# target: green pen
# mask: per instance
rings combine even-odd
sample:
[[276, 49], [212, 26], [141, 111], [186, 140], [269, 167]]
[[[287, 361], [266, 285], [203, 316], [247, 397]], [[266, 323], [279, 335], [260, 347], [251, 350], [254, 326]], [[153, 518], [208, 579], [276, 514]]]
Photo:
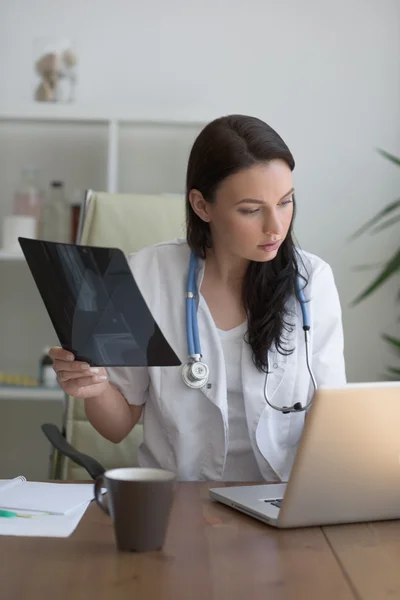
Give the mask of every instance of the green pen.
[[51, 514], [52, 513], [43, 513], [36, 515], [24, 514], [2, 509], [0, 509], [0, 518], [12, 518], [16, 517], [27, 518], [35, 518]]

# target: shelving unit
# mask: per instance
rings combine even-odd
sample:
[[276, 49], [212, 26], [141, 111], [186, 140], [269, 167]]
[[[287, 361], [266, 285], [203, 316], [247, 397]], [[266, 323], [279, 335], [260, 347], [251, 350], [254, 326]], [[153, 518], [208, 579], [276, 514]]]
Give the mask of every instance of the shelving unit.
[[24, 255], [21, 253], [16, 253], [10, 252], [3, 250], [0, 249], [0, 261], [24, 261], [25, 259]]
[[[200, 121], [189, 118], [174, 118], [164, 119], [156, 118], [151, 114], [134, 114], [123, 107], [105, 110], [77, 104], [33, 103], [22, 106], [0, 106], [0, 128], [2, 122], [19, 123], [83, 123], [102, 124], [107, 126], [107, 163], [106, 167], [107, 179], [106, 191], [113, 193], [118, 193], [119, 157], [118, 153], [120, 132], [121, 126], [128, 124], [138, 124], [142, 126], [149, 126], [202, 127], [206, 121]], [[0, 261], [25, 261], [23, 254], [6, 252], [0, 248]]]
[[60, 401], [64, 400], [64, 392], [59, 388], [52, 389], [41, 387], [32, 387], [32, 388], [20, 386], [0, 386], [0, 400], [37, 400]]
[[172, 118], [168, 119], [158, 119], [149, 114], [135, 115], [123, 109], [111, 109], [107, 111], [103, 111], [89, 107], [84, 107], [74, 104], [33, 103], [24, 107], [0, 107], [0, 121], [17, 122], [80, 122], [105, 124], [108, 128], [107, 175], [107, 192], [112, 193], [118, 192], [118, 149], [119, 129], [122, 124], [128, 124], [181, 126], [203, 126], [205, 121]]
[[[106, 154], [101, 153], [101, 171], [106, 175], [105, 190], [111, 193], [118, 193], [118, 182], [125, 166], [123, 161], [124, 157], [118, 154], [125, 148], [127, 128], [130, 136], [139, 135], [141, 140], [148, 129], [151, 139], [160, 132], [160, 136], [186, 135], [185, 130], [200, 129], [205, 123], [203, 113], [200, 120], [193, 119], [185, 109], [181, 110], [179, 106], [167, 106], [162, 118], [157, 116], [154, 108], [150, 106], [137, 111], [131, 106], [121, 106], [107, 107], [99, 105], [66, 104], [29, 102], [18, 105], [11, 105], [4, 101], [0, 105], [0, 130], [4, 128], [7, 136], [13, 135], [14, 128], [19, 136], [23, 125], [29, 126], [29, 138], [35, 137], [35, 130], [39, 136], [44, 128], [51, 130], [57, 124], [58, 143], [61, 147], [63, 143], [63, 130], [68, 136], [72, 125], [77, 128], [89, 126], [101, 131], [101, 136], [106, 146]], [[42, 339], [38, 333], [37, 319], [39, 312], [27, 303], [26, 308], [21, 300], [24, 296], [25, 288], [20, 282], [26, 279], [21, 277], [21, 272], [26, 264], [24, 255], [20, 252], [5, 251], [0, 246], [0, 266], [2, 270], [3, 281], [7, 282], [7, 294], [3, 294], [2, 316], [10, 330], [13, 323], [18, 326], [17, 339], [25, 339], [16, 311], [23, 311], [23, 319], [24, 327], [32, 327], [33, 332], [21, 361], [24, 370], [31, 372], [33, 367], [27, 357], [40, 351], [40, 347], [47, 345], [47, 341], [39, 342], [39, 350], [33, 350], [36, 337]], [[5, 399], [5, 395], [16, 399], [25, 397], [39, 401], [42, 397], [42, 391], [50, 397], [59, 397], [57, 393], [47, 390], [17, 389], [9, 387], [0, 390], [0, 398]], [[6, 370], [14, 368], [11, 357], [18, 355], [14, 346], [9, 353], [4, 335], [1, 353]], [[31, 293], [35, 293], [32, 278], [28, 275], [26, 280], [30, 287]], [[40, 306], [40, 313], [43, 323], [47, 323], [42, 306]], [[18, 296], [18, 302], [14, 303], [14, 287]]]
[[[123, 148], [124, 139], [120, 139], [125, 126], [136, 125], [142, 136], [142, 128], [156, 129], [164, 127], [179, 132], [186, 127], [201, 128], [204, 123], [193, 120], [176, 109], [176, 118], [156, 118], [150, 114], [136, 114], [122, 107], [106, 110], [90, 106], [41, 103], [33, 103], [22, 106], [8, 106], [0, 105], [0, 129], [4, 126], [9, 130], [19, 131], [21, 124], [30, 125], [29, 135], [33, 136], [32, 130], [59, 125], [60, 134], [59, 145], [63, 143], [62, 131], [72, 124], [85, 126], [93, 125], [102, 132], [102, 137], [107, 130], [107, 153], [103, 171], [106, 175], [106, 191], [117, 194], [120, 165], [119, 147]], [[3, 427], [0, 433], [5, 451], [3, 452], [4, 460], [0, 462], [0, 472], [4, 478], [23, 471], [29, 478], [40, 479], [47, 476], [48, 443], [40, 429], [41, 423], [52, 422], [61, 427], [63, 422], [63, 404], [65, 397], [62, 389], [52, 389], [40, 387], [0, 386], [1, 423]], [[28, 302], [16, 302], [17, 310], [13, 302], [15, 285], [19, 299], [23, 298], [25, 287], [20, 282], [25, 280], [19, 274], [24, 268], [25, 258], [22, 253], [11, 253], [0, 249], [0, 265], [8, 294], [4, 294], [3, 298], [7, 298], [7, 304], [3, 301], [4, 309], [8, 310], [1, 315], [9, 324], [15, 322], [20, 340], [29, 335], [30, 339], [23, 349], [23, 355], [20, 367], [18, 351], [14, 347], [10, 352], [6, 344], [7, 336], [3, 336], [3, 356], [15, 357], [16, 364], [3, 368], [32, 372], [39, 358], [40, 349], [47, 345], [47, 339], [37, 343], [34, 332], [25, 333], [24, 327], [31, 327], [37, 333], [38, 311], [32, 309]], [[19, 324], [17, 309], [24, 312], [23, 325]], [[28, 276], [26, 280], [33, 290], [32, 278]], [[16, 424], [12, 432], [9, 423]], [[45, 310], [41, 307], [42, 317]], [[40, 323], [45, 322], [45, 317]]]

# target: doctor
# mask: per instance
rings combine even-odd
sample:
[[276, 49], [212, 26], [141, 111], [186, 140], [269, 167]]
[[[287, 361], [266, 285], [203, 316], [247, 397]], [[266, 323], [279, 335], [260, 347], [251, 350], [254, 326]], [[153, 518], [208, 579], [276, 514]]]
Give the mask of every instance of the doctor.
[[[145, 248], [129, 258], [132, 271], [146, 301], [161, 329], [184, 365], [190, 363], [183, 374], [182, 367], [96, 369], [76, 361], [61, 348], [52, 348], [50, 352], [60, 385], [67, 394], [84, 399], [87, 418], [105, 438], [119, 443], [143, 416], [144, 440], [139, 451], [139, 465], [171, 469], [182, 480], [287, 481], [314, 390], [314, 384], [339, 386], [345, 383], [341, 308], [331, 268], [321, 258], [295, 248], [292, 235], [295, 201], [292, 174], [295, 162], [286, 144], [272, 128], [257, 118], [239, 115], [218, 118], [206, 126], [196, 139], [189, 157], [186, 186], [187, 240], [176, 240]], [[188, 338], [188, 329], [197, 326], [200, 351]], [[193, 362], [201, 362], [199, 380], [188, 372]], [[309, 342], [307, 355], [303, 327], [309, 325]], [[306, 324], [302, 313], [301, 297], [306, 308]]]

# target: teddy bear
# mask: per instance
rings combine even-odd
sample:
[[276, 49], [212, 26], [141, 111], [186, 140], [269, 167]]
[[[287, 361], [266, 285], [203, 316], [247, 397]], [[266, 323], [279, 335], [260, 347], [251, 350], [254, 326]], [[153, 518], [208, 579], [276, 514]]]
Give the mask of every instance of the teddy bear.
[[[74, 69], [77, 63], [77, 59], [75, 55], [71, 50], [68, 49], [59, 54], [52, 52], [46, 54], [40, 57], [35, 64], [35, 68], [41, 79], [35, 91], [35, 100], [41, 102], [53, 102], [64, 101], [71, 102], [74, 97], [74, 87], [76, 79]], [[69, 92], [61, 87], [62, 80], [67, 80], [69, 84]]]

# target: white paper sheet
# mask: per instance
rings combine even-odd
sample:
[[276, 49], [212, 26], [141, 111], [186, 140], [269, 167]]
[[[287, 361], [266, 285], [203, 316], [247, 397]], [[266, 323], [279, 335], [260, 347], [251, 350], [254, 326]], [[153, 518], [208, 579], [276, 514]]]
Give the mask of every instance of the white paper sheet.
[[66, 514], [70, 511], [84, 504], [93, 499], [94, 495], [94, 484], [76, 483], [53, 483], [24, 481], [19, 478], [8, 482], [0, 480], [0, 508], [17, 511], [24, 510], [46, 512], [50, 512], [58, 514]]
[[46, 537], [57, 537], [62, 538], [70, 536], [76, 528], [79, 522], [83, 516], [90, 502], [86, 503], [71, 511], [66, 515], [51, 515], [37, 516], [37, 513], [25, 511], [17, 511], [26, 514], [34, 514], [35, 518], [25, 518], [21, 517], [7, 518], [0, 518], [0, 535], [21, 536]]

